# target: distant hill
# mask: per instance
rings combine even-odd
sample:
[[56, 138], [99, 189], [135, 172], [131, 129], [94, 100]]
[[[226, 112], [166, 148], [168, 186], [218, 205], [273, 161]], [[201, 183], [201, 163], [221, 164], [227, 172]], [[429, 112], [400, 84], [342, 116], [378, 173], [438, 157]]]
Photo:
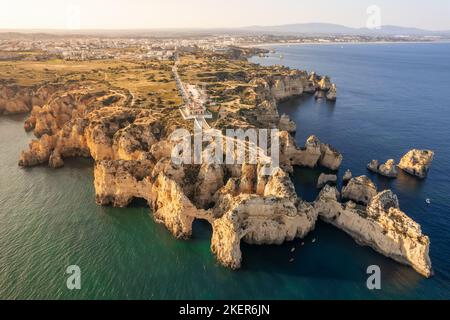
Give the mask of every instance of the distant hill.
[[434, 31], [421, 29], [387, 25], [383, 26], [379, 29], [358, 28], [354, 28], [336, 24], [322, 23], [302, 23], [300, 24], [293, 24], [274, 26], [251, 26], [242, 28], [242, 30], [249, 32], [285, 34], [333, 34], [364, 35], [369, 35], [373, 36], [378, 35], [395, 36], [399, 36], [403, 35], [407, 36], [418, 35], [422, 36], [429, 35], [431, 36], [436, 35], [450, 35], [450, 31]]
[[37, 39], [43, 39], [51, 37], [76, 37], [95, 36], [118, 37], [152, 37], [156, 38], [161, 37], [191, 37], [221, 34], [250, 35], [248, 34], [297, 35], [309, 36], [316, 35], [348, 35], [371, 36], [442, 36], [446, 38], [450, 38], [450, 30], [446, 31], [434, 31], [421, 29], [387, 25], [383, 26], [379, 29], [373, 30], [366, 28], [353, 28], [338, 24], [322, 23], [300, 23], [272, 26], [251, 26], [239, 28], [181, 28], [149, 29], [85, 30], [87, 29], [77, 30], [39, 29], [14, 30], [8, 29], [0, 29], [0, 39], [32, 38]]

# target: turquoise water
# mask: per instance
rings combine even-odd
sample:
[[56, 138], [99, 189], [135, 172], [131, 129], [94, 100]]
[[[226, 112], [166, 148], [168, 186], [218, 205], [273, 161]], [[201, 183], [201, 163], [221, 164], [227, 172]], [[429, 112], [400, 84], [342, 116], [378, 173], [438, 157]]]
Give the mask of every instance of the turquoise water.
[[[244, 259], [243, 270], [232, 272], [218, 265], [209, 250], [211, 229], [206, 223], [196, 223], [192, 241], [176, 241], [162, 226], [154, 223], [146, 205], [137, 201], [127, 210], [95, 206], [92, 162], [88, 160], [68, 160], [66, 167], [59, 170], [45, 168], [21, 169], [16, 165], [20, 150], [25, 148], [30, 138], [23, 130], [24, 117], [0, 117], [0, 298], [51, 299], [315, 299], [397, 299], [450, 298], [450, 208], [447, 201], [450, 197], [449, 96], [446, 92], [450, 86], [450, 45], [402, 45], [301, 46], [279, 48], [285, 55], [284, 64], [330, 74], [339, 86], [339, 99], [336, 104], [316, 103], [312, 97], [298, 99], [282, 105], [281, 109], [297, 120], [299, 129], [297, 139], [302, 142], [312, 133], [333, 144], [344, 153], [345, 159], [340, 175], [349, 167], [356, 174], [366, 174], [365, 164], [373, 158], [385, 159], [399, 156], [414, 146], [434, 149], [437, 155], [428, 179], [422, 182], [403, 174], [396, 182], [374, 178], [380, 188], [392, 188], [399, 196], [403, 209], [419, 222], [432, 241], [431, 254], [436, 273], [433, 279], [423, 279], [412, 270], [383, 257], [368, 248], [359, 247], [353, 240], [341, 231], [322, 223], [307, 237], [303, 248], [300, 240], [280, 246], [242, 246]], [[294, 182], [300, 195], [308, 200], [314, 199], [317, 170], [297, 169]], [[366, 287], [366, 268], [374, 263], [382, 268], [382, 291], [371, 292]], [[66, 289], [66, 267], [77, 264], [81, 269], [82, 288], [79, 292]], [[280, 63], [280, 59], [270, 58], [256, 61], [269, 64]], [[425, 205], [425, 198], [432, 198], [432, 206]], [[290, 252], [293, 246], [298, 247], [295, 253]]]

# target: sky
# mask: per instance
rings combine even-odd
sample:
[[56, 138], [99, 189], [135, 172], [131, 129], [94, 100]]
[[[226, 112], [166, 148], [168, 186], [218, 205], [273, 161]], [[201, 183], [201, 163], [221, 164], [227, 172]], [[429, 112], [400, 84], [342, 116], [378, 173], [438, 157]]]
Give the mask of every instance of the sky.
[[374, 4], [380, 8], [381, 24], [423, 28], [431, 30], [450, 30], [450, 0], [291, 0], [125, 0], [0, 0], [0, 29], [140, 29], [163, 28], [218, 28], [260, 25], [278, 25], [295, 23], [320, 22], [341, 24], [352, 27], [365, 27], [369, 16], [367, 9]]

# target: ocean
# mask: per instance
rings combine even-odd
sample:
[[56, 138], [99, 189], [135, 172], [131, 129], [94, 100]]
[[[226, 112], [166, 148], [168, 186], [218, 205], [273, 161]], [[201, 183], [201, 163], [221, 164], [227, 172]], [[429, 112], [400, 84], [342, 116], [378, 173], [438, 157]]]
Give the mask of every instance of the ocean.
[[[338, 99], [336, 103], [315, 100], [313, 96], [306, 96], [281, 104], [279, 112], [289, 114], [298, 124], [297, 141], [302, 146], [307, 137], [314, 134], [343, 153], [344, 161], [339, 174], [340, 179], [347, 168], [355, 175], [369, 175], [381, 190], [392, 189], [399, 197], [402, 209], [422, 225], [423, 232], [431, 237], [431, 257], [435, 273], [433, 278], [425, 279], [410, 269], [380, 255], [369, 248], [359, 246], [345, 233], [320, 221], [308, 238], [279, 246], [243, 246], [243, 270], [231, 271], [217, 264], [210, 251], [211, 229], [207, 223], [196, 222], [192, 241], [175, 240], [164, 227], [154, 222], [147, 204], [137, 201], [125, 209], [97, 206], [95, 202], [92, 161], [85, 159], [68, 160], [64, 168], [57, 170], [41, 167], [22, 169], [17, 166], [18, 156], [32, 137], [23, 130], [24, 116], [1, 116], [0, 122], [0, 299], [450, 299], [450, 94], [450, 43], [408, 44], [366, 44], [273, 46], [277, 53], [267, 58], [252, 57], [253, 62], [267, 65], [280, 64], [328, 75], [338, 85]], [[366, 164], [372, 160], [400, 159], [411, 148], [426, 148], [437, 153], [428, 178], [422, 181], [403, 173], [394, 181], [367, 173]], [[304, 200], [313, 201], [318, 194], [315, 186], [320, 169], [295, 169], [294, 180], [297, 192]], [[367, 266], [378, 265], [381, 269], [381, 290], [370, 291], [367, 287]], [[75, 264], [81, 268], [81, 290], [68, 290], [66, 268]]]

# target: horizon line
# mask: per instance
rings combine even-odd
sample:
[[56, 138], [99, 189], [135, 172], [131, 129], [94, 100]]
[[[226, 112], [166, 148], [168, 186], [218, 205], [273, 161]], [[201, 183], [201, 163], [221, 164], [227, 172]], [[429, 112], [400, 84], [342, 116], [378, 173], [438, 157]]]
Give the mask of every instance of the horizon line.
[[[260, 24], [231, 27], [153, 27], [131, 28], [83, 28], [83, 27], [75, 29], [63, 28], [34, 27], [30, 28], [4, 28], [0, 27], [0, 32], [8, 32], [31, 31], [60, 31], [72, 33], [82, 31], [136, 31], [159, 30], [178, 30], [199, 30], [203, 31], [220, 30], [242, 30], [248, 28], [266, 28], [287, 26], [315, 24], [322, 25], [330, 25], [348, 28], [358, 30], [370, 29], [365, 26], [353, 27], [338, 23], [320, 22], [295, 22], [293, 23], [271, 25], [258, 25]], [[448, 32], [450, 29], [426, 29], [414, 26], [407, 26], [391, 24], [381, 25], [381, 28], [388, 27], [395, 27], [409, 29], [415, 29], [432, 32]]]

